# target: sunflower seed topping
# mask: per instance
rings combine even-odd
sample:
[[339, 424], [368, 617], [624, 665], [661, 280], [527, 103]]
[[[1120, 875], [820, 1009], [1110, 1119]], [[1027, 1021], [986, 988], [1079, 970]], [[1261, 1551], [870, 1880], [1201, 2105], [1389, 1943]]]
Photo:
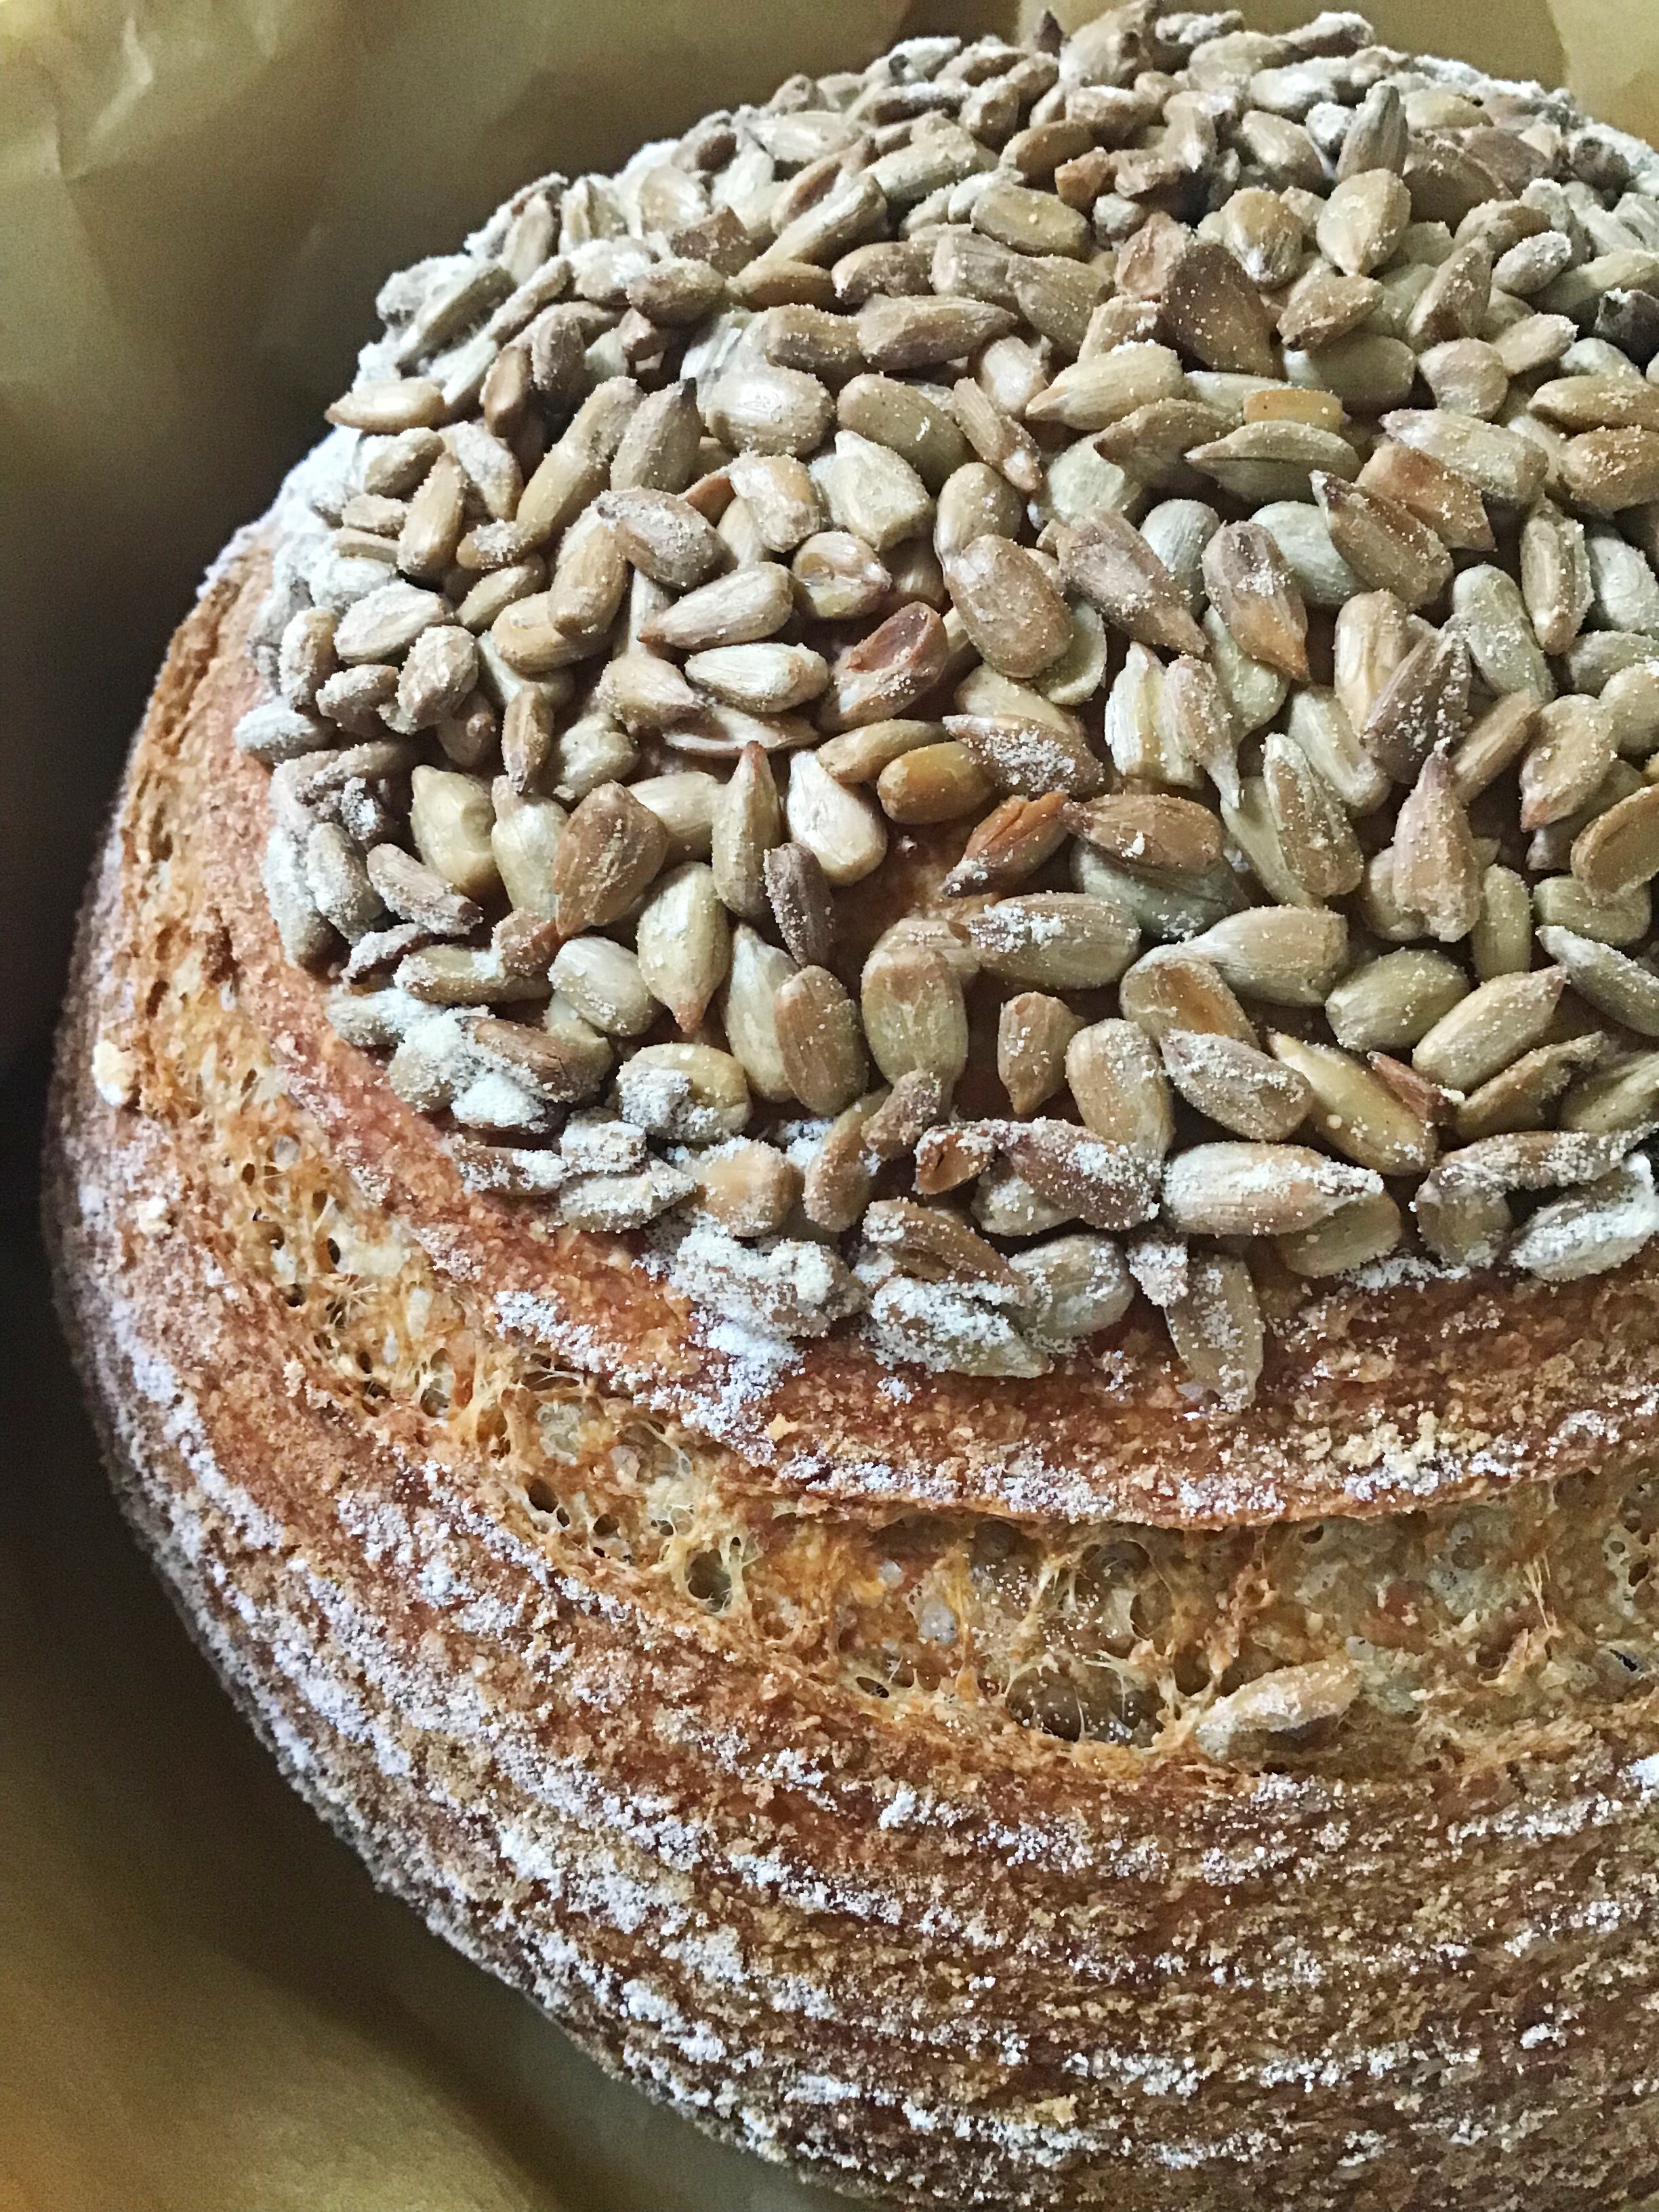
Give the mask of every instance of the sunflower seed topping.
[[697, 126], [654, 168], [538, 187], [477, 252], [386, 295], [395, 318], [330, 415], [343, 456], [252, 633], [262, 690], [234, 728], [243, 772], [270, 777], [265, 890], [284, 951], [333, 987], [329, 1015], [415, 1110], [447, 1118], [467, 1186], [542, 1206], [572, 1231], [666, 1237], [679, 1291], [775, 1335], [860, 1327], [879, 1358], [1034, 1383], [1058, 1359], [1090, 1357], [1138, 1296], [1162, 1314], [1192, 1391], [1235, 1410], [1271, 1370], [1254, 1271], [1317, 1282], [1405, 1252], [1565, 1282], [1632, 1259], [1659, 1231], [1644, 1138], [1659, 1122], [1659, 770], [1658, 393], [1659, 221], [1649, 181], [1563, 126], [1557, 96], [1441, 85], [1348, 23], [1281, 41], [1177, 15], [1135, 36], [1042, 30], [1036, 48], [930, 46]]

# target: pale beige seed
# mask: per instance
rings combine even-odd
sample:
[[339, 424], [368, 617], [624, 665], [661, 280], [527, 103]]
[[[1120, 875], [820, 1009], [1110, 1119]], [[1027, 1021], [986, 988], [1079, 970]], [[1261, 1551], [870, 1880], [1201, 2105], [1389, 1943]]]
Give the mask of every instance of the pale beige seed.
[[1214, 667], [1187, 654], [1177, 658], [1166, 670], [1163, 696], [1164, 714], [1178, 748], [1204, 770], [1224, 800], [1236, 805], [1239, 793], [1237, 759], [1240, 732]]
[[1018, 532], [1024, 522], [1024, 507], [1010, 482], [983, 463], [973, 460], [954, 471], [939, 490], [935, 517], [934, 547], [942, 562], [988, 534], [1009, 539]]
[[1521, 974], [1507, 974], [1482, 983], [1443, 1017], [1421, 1039], [1413, 1053], [1412, 1066], [1417, 1073], [1446, 1089], [1470, 1092], [1540, 1042], [1553, 1018], [1567, 976], [1563, 966]]
[[1335, 696], [1354, 732], [1362, 732], [1378, 696], [1419, 641], [1419, 629], [1401, 602], [1389, 592], [1376, 591], [1354, 595], [1337, 613], [1334, 644], [1334, 686]]
[[1382, 425], [1391, 439], [1416, 448], [1468, 480], [1481, 495], [1516, 507], [1530, 507], [1543, 490], [1548, 465], [1543, 448], [1513, 430], [1473, 417], [1439, 410], [1404, 410], [1384, 415]]
[[1215, 1033], [1172, 1030], [1161, 1041], [1163, 1064], [1171, 1083], [1189, 1104], [1235, 1134], [1259, 1141], [1278, 1141], [1288, 1137], [1305, 1117], [1310, 1100], [1308, 1087], [1299, 1076], [1252, 1045]]
[[1542, 707], [1539, 714], [1537, 733], [1520, 763], [1521, 827], [1532, 831], [1564, 820], [1576, 813], [1598, 790], [1616, 761], [1610, 719], [1595, 699], [1573, 693]]
[[924, 605], [914, 603], [903, 607], [836, 657], [818, 717], [819, 726], [833, 735], [866, 724], [901, 718], [942, 678], [951, 661], [950, 635], [937, 611]]
[[1545, 383], [1533, 394], [1529, 404], [1534, 412], [1571, 432], [1624, 428], [1659, 429], [1659, 389], [1643, 380], [1623, 375], [1589, 375], [1565, 377]]
[[981, 384], [972, 378], [963, 378], [953, 387], [952, 405], [957, 423], [981, 462], [999, 473], [1012, 488], [1027, 498], [1035, 496], [1042, 484], [1042, 451], [1024, 425], [999, 406]]
[[926, 530], [933, 518], [933, 501], [923, 479], [901, 453], [870, 438], [843, 429], [836, 434], [833, 455], [823, 464], [819, 477], [834, 524], [882, 553]]
[[890, 1253], [909, 1276], [927, 1282], [956, 1279], [982, 1281], [1012, 1291], [1019, 1283], [1006, 1258], [948, 1208], [925, 1206], [908, 1199], [876, 1200], [866, 1211], [862, 1225], [865, 1239], [878, 1250]]
[[637, 750], [627, 733], [605, 712], [599, 711], [580, 717], [556, 737], [545, 778], [562, 799], [573, 805], [603, 782], [624, 780], [637, 765]]
[[1528, 518], [1521, 538], [1521, 584], [1525, 604], [1540, 647], [1547, 653], [1562, 653], [1578, 634], [1593, 602], [1594, 590], [1583, 525], [1547, 500], [1540, 501]]
[[963, 297], [893, 297], [877, 294], [860, 305], [856, 316], [857, 341], [865, 360], [877, 371], [902, 375], [966, 359], [988, 343], [1012, 331], [1016, 319], [1010, 311], [992, 304]]
[[793, 455], [739, 454], [732, 463], [729, 474], [732, 492], [747, 505], [763, 544], [774, 554], [789, 555], [823, 526], [827, 517], [821, 494], [803, 462]]
[[1006, 1000], [1000, 1010], [997, 1043], [997, 1071], [1017, 1117], [1028, 1118], [1059, 1089], [1066, 1078], [1066, 1051], [1084, 1023], [1061, 1000], [1043, 993], [1026, 990]]
[[1210, 809], [1194, 801], [1164, 793], [1122, 792], [1067, 806], [1064, 817], [1067, 830], [1098, 850], [1124, 863], [1184, 875], [1205, 875], [1217, 866], [1222, 857], [1221, 824]]
[[1174, 1119], [1168, 1081], [1152, 1042], [1138, 1027], [1125, 1019], [1103, 1021], [1079, 1030], [1069, 1041], [1065, 1055], [1065, 1078], [1085, 1127], [1095, 1134], [1149, 1160], [1162, 1159], [1174, 1137]]
[[1275, 367], [1268, 319], [1257, 287], [1233, 253], [1218, 239], [1193, 238], [1176, 261], [1160, 294], [1161, 321], [1182, 350], [1212, 370], [1261, 376], [1272, 376]]
[[750, 361], [723, 374], [708, 393], [703, 404], [704, 417], [712, 433], [735, 453], [805, 456], [817, 449], [828, 434], [834, 414], [830, 394], [819, 379], [796, 369]]
[[1279, 312], [1278, 326], [1283, 344], [1292, 349], [1321, 349], [1331, 346], [1359, 329], [1376, 306], [1382, 294], [1381, 286], [1373, 277], [1342, 275], [1317, 260], [1295, 282]]
[[1482, 243], [1473, 240], [1455, 247], [1433, 270], [1429, 282], [1419, 295], [1407, 317], [1404, 336], [1420, 354], [1446, 342], [1471, 337], [1479, 330], [1490, 302], [1492, 270], [1492, 254]]
[[784, 1225], [802, 1190], [802, 1172], [773, 1146], [751, 1139], [730, 1139], [723, 1146], [689, 1160], [687, 1170], [696, 1185], [690, 1203], [692, 1211], [711, 1220], [729, 1236], [744, 1239], [775, 1236]]
[[766, 855], [783, 839], [783, 811], [772, 769], [763, 749], [758, 744], [744, 747], [730, 777], [715, 796], [711, 824], [710, 859], [715, 888], [723, 904], [732, 912], [752, 922], [763, 919], [768, 910], [764, 869]]
[[678, 1042], [641, 1048], [623, 1061], [617, 1074], [617, 1104], [623, 1118], [650, 1133], [681, 1142], [710, 1145], [741, 1133], [750, 1115], [749, 1081], [734, 1055], [700, 1043]]
[[1507, 571], [1488, 562], [1467, 568], [1456, 577], [1452, 595], [1455, 615], [1475, 665], [1490, 690], [1501, 694], [1528, 690], [1541, 701], [1553, 700], [1556, 686], [1546, 658], [1536, 641], [1519, 586]]
[[553, 799], [526, 799], [505, 811], [497, 799], [495, 821], [489, 833], [491, 852], [511, 905], [550, 920], [555, 919], [556, 908], [552, 882], [552, 860], [568, 818], [564, 807]]
[[477, 683], [479, 666], [477, 643], [469, 632], [456, 625], [445, 623], [428, 626], [412, 642], [398, 677], [398, 704], [407, 725], [415, 730], [433, 729], [458, 713]]
[[1167, 1312], [1166, 1322], [1175, 1349], [1195, 1382], [1213, 1392], [1224, 1407], [1235, 1411], [1249, 1404], [1255, 1395], [1265, 1357], [1265, 1333], [1260, 1304], [1249, 1271], [1243, 1260], [1226, 1255], [1206, 1254], [1193, 1261], [1189, 1289]]
[[1413, 948], [1381, 956], [1337, 982], [1325, 1000], [1326, 1017], [1340, 1044], [1354, 1053], [1414, 1045], [1470, 991], [1468, 978], [1453, 961], [1437, 952]]
[[1479, 486], [1446, 459], [1411, 444], [1385, 439], [1375, 447], [1356, 480], [1363, 489], [1390, 499], [1416, 516], [1453, 550], [1489, 550], [1495, 541]]
[[1387, 775], [1362, 744], [1337, 694], [1312, 686], [1298, 689], [1291, 698], [1286, 732], [1349, 813], [1360, 817], [1374, 812], [1389, 795], [1391, 786]]
[[357, 599], [337, 619], [335, 634], [335, 653], [345, 668], [398, 660], [426, 629], [447, 622], [450, 611], [441, 595], [399, 581], [382, 585]]
[[467, 936], [483, 920], [482, 910], [472, 899], [453, 889], [441, 873], [394, 845], [382, 843], [371, 848], [366, 857], [366, 875], [381, 904], [398, 919], [415, 923], [432, 935], [447, 938]]
[[1466, 812], [1458, 798], [1444, 754], [1436, 751], [1425, 762], [1413, 788], [1401, 805], [1395, 829], [1393, 885], [1401, 903], [1422, 915], [1429, 933], [1442, 942], [1454, 942], [1470, 933], [1481, 909], [1482, 872]]
[[1455, 1125], [1458, 1136], [1468, 1143], [1492, 1135], [1537, 1129], [1545, 1126], [1550, 1109], [1581, 1071], [1605, 1056], [1608, 1043], [1603, 1036], [1593, 1034], [1532, 1049], [1468, 1096], [1457, 1110]]
[[1633, 428], [1600, 429], [1568, 440], [1560, 457], [1559, 477], [1565, 496], [1595, 514], [1609, 515], [1659, 499], [1659, 430]]
[[635, 925], [635, 950], [642, 978], [653, 996], [669, 1008], [681, 1030], [689, 1035], [696, 1031], [728, 970], [732, 937], [726, 913], [718, 896], [712, 869], [702, 862], [690, 861], [671, 870], [654, 884]]
[[1134, 923], [1113, 902], [1073, 892], [1023, 894], [999, 900], [967, 918], [967, 937], [987, 969], [1006, 981], [1053, 990], [1097, 988], [1115, 981], [1133, 957], [1139, 934]]
[[790, 568], [796, 592], [806, 610], [823, 621], [844, 621], [874, 613], [890, 599], [893, 579], [872, 548], [845, 530], [823, 530], [807, 538], [796, 550]]
[[794, 606], [788, 572], [775, 562], [758, 562], [738, 568], [689, 592], [647, 622], [641, 635], [644, 643], [694, 653], [716, 647], [747, 643], [769, 637], [789, 619]]
[[550, 448], [527, 482], [515, 518], [515, 528], [526, 547], [543, 545], [566, 526], [605, 488], [611, 460], [642, 395], [632, 378], [611, 376], [600, 384], [582, 404], [556, 445]]
[[1645, 882], [1599, 898], [1592, 895], [1578, 878], [1570, 874], [1547, 878], [1533, 887], [1533, 908], [1535, 919], [1541, 925], [1559, 926], [1603, 943], [1629, 947], [1646, 937], [1652, 924], [1652, 896]]
[[813, 855], [833, 885], [857, 883], [879, 866], [887, 850], [887, 834], [880, 813], [860, 792], [845, 787], [827, 774], [813, 754], [803, 752], [792, 756], [785, 799], [785, 815], [792, 838]]
[[419, 858], [453, 890], [473, 901], [487, 901], [500, 885], [490, 840], [495, 812], [488, 786], [477, 777], [447, 769], [416, 766], [411, 775], [410, 830]]
[[1215, 963], [1183, 947], [1156, 947], [1134, 962], [1119, 981], [1119, 1004], [1122, 1014], [1158, 1043], [1175, 1029], [1228, 1036], [1251, 1046], [1256, 1042], [1255, 1028]]
[[1049, 581], [1036, 557], [1006, 538], [987, 532], [945, 560], [945, 578], [951, 597], [981, 658], [994, 668], [1018, 682], [1031, 678], [1054, 662], [1071, 643], [1071, 617], [1062, 596]]
[[638, 779], [629, 788], [632, 796], [659, 819], [668, 838], [667, 862], [672, 863], [688, 859], [707, 860], [711, 854], [714, 811], [720, 787], [719, 779], [703, 770], [673, 769], [659, 775]]
[[995, 1126], [988, 1122], [957, 1122], [927, 1130], [918, 1141], [915, 1149], [915, 1187], [922, 1195], [941, 1195], [973, 1181], [992, 1168], [996, 1158]]
[[1537, 732], [1540, 702], [1529, 693], [1519, 693], [1498, 699], [1455, 747], [1449, 757], [1453, 788], [1460, 800], [1467, 806], [1523, 755]]
[[1469, 652], [1462, 636], [1447, 629], [1425, 636], [1400, 664], [1374, 702], [1361, 731], [1362, 741], [1381, 765], [1398, 782], [1414, 781], [1431, 754], [1456, 745], [1468, 721], [1471, 672]]
[[1470, 936], [1470, 950], [1477, 978], [1484, 983], [1501, 975], [1524, 974], [1531, 965], [1532, 939], [1529, 889], [1524, 878], [1510, 869], [1493, 865], [1482, 873], [1481, 910]]
[[1645, 1130], [1652, 1125], [1659, 1103], [1659, 1052], [1650, 1051], [1623, 1054], [1598, 1066], [1575, 1083], [1565, 1097], [1559, 1116], [1563, 1127], [1598, 1134]]
[[1404, 1231], [1402, 1218], [1395, 1200], [1386, 1192], [1346, 1204], [1324, 1221], [1304, 1231], [1275, 1239], [1276, 1255], [1291, 1273], [1305, 1279], [1320, 1279], [1349, 1273], [1387, 1256], [1397, 1248]]
[[1594, 899], [1609, 900], [1647, 884], [1659, 872], [1659, 783], [1632, 794], [1598, 815], [1579, 832], [1571, 848], [1571, 871]]
[[1163, 399], [1180, 398], [1187, 394], [1187, 380], [1177, 355], [1166, 345], [1131, 343], [1062, 368], [1051, 384], [1027, 402], [1024, 411], [1027, 421], [1057, 424], [1075, 433], [1096, 433], [1138, 409]]
[[1419, 358], [1419, 368], [1440, 407], [1490, 420], [1498, 416], [1509, 392], [1510, 374], [1495, 345], [1465, 334], [1431, 346]]
[[1265, 798], [1283, 861], [1305, 896], [1316, 903], [1357, 890], [1364, 874], [1364, 856], [1340, 799], [1299, 746], [1279, 732], [1271, 732], [1263, 748]]
[[895, 1083], [914, 1070], [932, 1075], [948, 1091], [959, 1079], [966, 1066], [969, 1048], [968, 1019], [962, 983], [944, 955], [921, 945], [878, 947], [866, 962], [860, 982], [860, 1012], [872, 1055], [888, 1082]]
[[643, 977], [638, 958], [627, 948], [603, 936], [590, 934], [568, 939], [560, 949], [549, 972], [554, 990], [592, 1028], [605, 1036], [631, 1037], [643, 1034], [657, 1018], [660, 1008]]
[[1347, 176], [1334, 188], [1318, 220], [1316, 235], [1319, 249], [1337, 269], [1349, 276], [1365, 276], [1389, 262], [1412, 216], [1411, 195], [1401, 179], [1390, 169], [1378, 168]]
[[1539, 942], [1552, 960], [1558, 961], [1579, 995], [1601, 1012], [1643, 1036], [1659, 1036], [1659, 979], [1651, 966], [1613, 948], [1557, 926], [1547, 926], [1539, 931]]
[[1324, 1140], [1360, 1166], [1384, 1175], [1419, 1174], [1432, 1164], [1437, 1146], [1433, 1127], [1415, 1114], [1361, 1062], [1336, 1048], [1277, 1033], [1268, 1040], [1274, 1056], [1302, 1078], [1310, 1093], [1309, 1116]]
[[1204, 635], [1189, 611], [1179, 586], [1139, 532], [1123, 515], [1103, 510], [1075, 526], [1062, 526], [1058, 533], [1057, 550], [1066, 586], [1097, 606], [1108, 621], [1139, 643], [1203, 659], [1208, 649]]
[[1579, 1194], [1544, 1205], [1535, 1212], [1515, 1240], [1508, 1255], [1511, 1263], [1550, 1282], [1570, 1281], [1605, 1273], [1633, 1259], [1659, 1229], [1659, 1197], [1656, 1197], [1651, 1166], [1640, 1157], [1615, 1169]]
[[805, 646], [767, 641], [708, 648], [689, 656], [684, 671], [691, 683], [722, 703], [758, 716], [781, 716], [805, 705], [821, 693], [829, 681], [829, 668], [822, 655]]
[[720, 1002], [721, 1020], [729, 1048], [741, 1066], [751, 1089], [766, 1100], [782, 1103], [793, 1097], [778, 1036], [775, 1015], [776, 999], [783, 984], [795, 973], [795, 964], [787, 953], [765, 942], [747, 923], [739, 923], [732, 933], [729, 968]]
[[[1160, 1178], [1158, 1163], [1128, 1147], [1115, 1145], [1070, 1123], [1042, 1119], [1000, 1125], [997, 1139], [1006, 1158], [1029, 1190], [1025, 1219], [1011, 1208], [1002, 1217], [1000, 1233], [1024, 1236], [1075, 1218], [1109, 1233], [1133, 1228], [1152, 1218], [1158, 1208]], [[1029, 1194], [1042, 1204], [1039, 1218], [1031, 1218]]]
[[874, 787], [883, 811], [891, 821], [906, 827], [939, 823], [982, 811], [994, 795], [994, 787], [970, 752], [963, 744], [951, 740], [906, 751], [881, 771]]
[[1439, 596], [1452, 578], [1451, 555], [1431, 530], [1402, 506], [1336, 477], [1317, 471], [1310, 482], [1335, 547], [1369, 586], [1393, 593], [1407, 608], [1421, 607]]
[[1308, 678], [1306, 609], [1285, 559], [1270, 534], [1255, 524], [1227, 524], [1210, 538], [1203, 556], [1203, 576], [1213, 607], [1243, 653], [1300, 680]]
[[414, 429], [429, 429], [444, 422], [447, 411], [441, 386], [430, 378], [414, 377], [360, 384], [325, 410], [328, 422], [372, 435], [392, 435]]
[[817, 761], [836, 781], [850, 786], [872, 781], [888, 764], [909, 750], [939, 742], [946, 733], [943, 722], [899, 717], [866, 724], [826, 741], [817, 749]]
[[617, 547], [623, 557], [654, 581], [676, 592], [686, 592], [702, 583], [723, 564], [724, 552], [720, 538], [705, 518], [682, 496], [664, 491], [638, 489], [607, 491], [596, 501], [593, 512], [611, 526]]
[[1298, 274], [1304, 257], [1305, 235], [1302, 224], [1278, 193], [1259, 187], [1245, 187], [1235, 191], [1219, 212], [1222, 240], [1255, 286], [1268, 291], [1287, 283]]
[[1273, 1005], [1321, 1006], [1347, 960], [1347, 926], [1343, 915], [1325, 908], [1276, 906], [1254, 908], [1225, 917], [1188, 943], [1183, 951], [1212, 963], [1232, 989]]
[[683, 380], [645, 396], [626, 425], [610, 465], [609, 481], [612, 492], [643, 489], [672, 494], [684, 492], [696, 477], [702, 421], [693, 383]]
[[662, 821], [625, 787], [615, 783], [600, 786], [584, 799], [571, 815], [552, 859], [552, 889], [560, 933], [569, 937], [588, 927], [603, 927], [620, 918], [653, 880], [668, 856], [669, 839]]
[[777, 992], [775, 1012], [777, 1038], [786, 1074], [795, 1097], [813, 1114], [838, 1115], [862, 1093], [867, 1079], [867, 1061], [859, 1012], [837, 977], [823, 966], [807, 966], [787, 979]]
[[1245, 422], [1220, 439], [1188, 447], [1186, 461], [1210, 477], [1234, 498], [1255, 505], [1309, 499], [1313, 474], [1322, 471], [1350, 478], [1358, 474], [1359, 463], [1353, 447], [1335, 434], [1283, 417]]
[[1221, 1236], [1278, 1236], [1295, 1233], [1314, 1226], [1351, 1201], [1375, 1195], [1382, 1187], [1376, 1173], [1335, 1161], [1306, 1146], [1224, 1141], [1199, 1145], [1176, 1155], [1164, 1166], [1162, 1217], [1170, 1226], [1190, 1234]]

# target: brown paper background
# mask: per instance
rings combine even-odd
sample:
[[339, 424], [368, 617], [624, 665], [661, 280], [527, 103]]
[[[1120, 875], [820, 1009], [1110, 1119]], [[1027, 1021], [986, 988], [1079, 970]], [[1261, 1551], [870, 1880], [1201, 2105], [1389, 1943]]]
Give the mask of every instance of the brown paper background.
[[[204, 564], [235, 524], [262, 508], [370, 329], [373, 295], [386, 270], [453, 243], [526, 174], [617, 165], [638, 143], [807, 70], [856, 64], [906, 27], [1006, 27], [1016, 0], [0, 0], [0, 1070], [47, 1020], [89, 842], [154, 665]], [[27, 1057], [0, 1109], [0, 2212], [796, 2212], [830, 2201], [703, 2137], [605, 2079], [527, 2006], [432, 1939], [290, 1796], [195, 1656], [112, 1511], [49, 1316], [27, 1202], [33, 1093]], [[1375, 0], [1379, 35], [1574, 88], [1593, 112], [1648, 136], [1659, 132], [1659, 5], [1653, 0]], [[1251, 23], [1278, 28], [1312, 11], [1292, 0], [1246, 0]]]

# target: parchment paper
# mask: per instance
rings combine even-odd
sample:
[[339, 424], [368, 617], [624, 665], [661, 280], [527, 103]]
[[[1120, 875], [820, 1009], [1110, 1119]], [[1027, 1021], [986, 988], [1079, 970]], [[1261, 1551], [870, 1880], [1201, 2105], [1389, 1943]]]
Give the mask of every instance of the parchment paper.
[[[205, 563], [236, 523], [259, 511], [349, 369], [387, 270], [453, 243], [526, 174], [617, 165], [637, 143], [805, 70], [857, 64], [905, 27], [1008, 28], [1033, 0], [0, 0], [0, 1070], [47, 1021], [89, 842], [155, 664]], [[609, 2084], [526, 2006], [431, 1939], [294, 1800], [188, 1646], [109, 1504], [45, 1302], [38, 1255], [15, 1218], [0, 1256], [0, 2212], [800, 2212], [822, 2199]], [[1573, 88], [1595, 114], [1659, 136], [1659, 3], [1631, 0], [1373, 0], [1379, 36]], [[1245, 0], [1250, 22], [1278, 28], [1313, 11], [1294, 0]], [[27, 1146], [27, 1115], [0, 1126], [0, 1155]]]

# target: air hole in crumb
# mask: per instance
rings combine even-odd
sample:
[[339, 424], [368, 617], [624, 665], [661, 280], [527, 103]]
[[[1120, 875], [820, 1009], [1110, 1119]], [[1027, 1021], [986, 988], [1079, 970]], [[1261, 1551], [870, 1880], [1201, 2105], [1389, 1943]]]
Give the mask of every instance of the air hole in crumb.
[[731, 1601], [731, 1576], [716, 1551], [706, 1550], [696, 1553], [687, 1564], [684, 1580], [688, 1595], [714, 1612], [722, 1612]]
[[556, 1493], [545, 1480], [538, 1477], [532, 1477], [525, 1484], [525, 1493], [527, 1502], [536, 1511], [553, 1516], [558, 1510], [559, 1502]]

